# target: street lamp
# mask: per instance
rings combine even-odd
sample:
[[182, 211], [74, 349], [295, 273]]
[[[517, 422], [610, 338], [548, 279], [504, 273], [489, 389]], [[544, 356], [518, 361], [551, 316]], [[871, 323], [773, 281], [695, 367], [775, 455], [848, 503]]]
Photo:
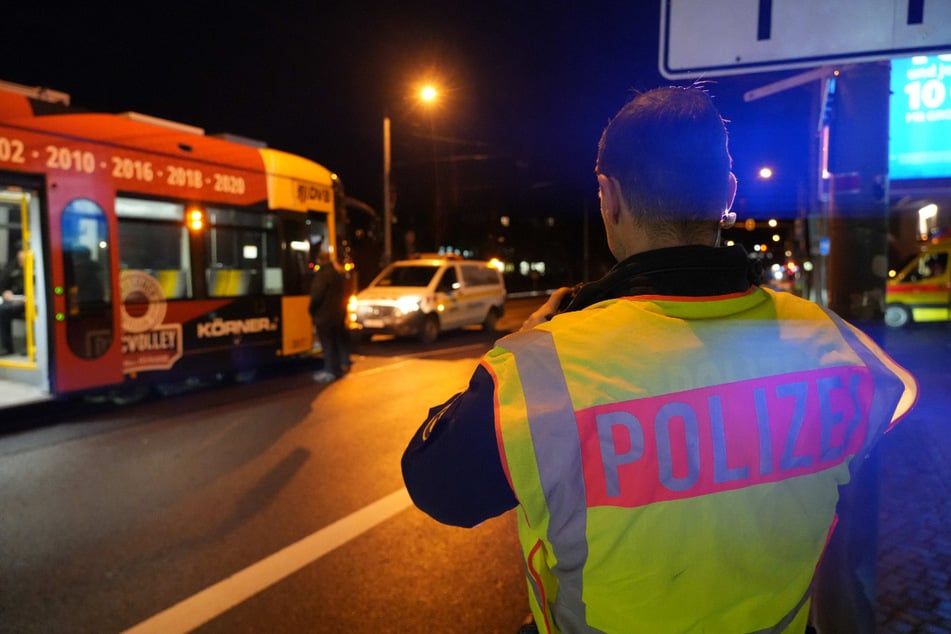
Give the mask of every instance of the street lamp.
[[938, 208], [936, 204], [931, 203], [922, 207], [918, 210], [919, 222], [919, 235], [920, 239], [925, 240], [931, 235], [932, 229], [936, 224], [936, 219], [938, 215]]
[[421, 88], [419, 93], [420, 99], [426, 102], [433, 102], [438, 96], [438, 89], [429, 83]]
[[[392, 164], [391, 157], [391, 121], [389, 115], [384, 115], [383, 120], [383, 194], [384, 236], [384, 266], [392, 262], [392, 208], [390, 186]], [[439, 96], [437, 88], [431, 84], [426, 84], [419, 90], [418, 98], [425, 103], [433, 103]]]

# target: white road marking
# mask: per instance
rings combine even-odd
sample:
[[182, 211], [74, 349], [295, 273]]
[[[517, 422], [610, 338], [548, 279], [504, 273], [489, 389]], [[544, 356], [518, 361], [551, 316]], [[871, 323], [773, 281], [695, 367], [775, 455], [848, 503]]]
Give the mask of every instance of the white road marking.
[[463, 351], [472, 349], [476, 351], [474, 358], [480, 357], [489, 350], [483, 343], [477, 343], [416, 353], [409, 357], [405, 356], [395, 357], [398, 361], [373, 368], [353, 370], [350, 374], [353, 376], [363, 376], [377, 374], [397, 369], [401, 367], [410, 364], [417, 359], [450, 354], [457, 354]]
[[412, 505], [408, 492], [403, 488], [341, 519], [163, 611], [125, 631], [132, 634], [177, 634], [191, 631], [325, 555]]
[[476, 343], [474, 344], [469, 344], [439, 349], [423, 352], [413, 354], [413, 358], [424, 358], [434, 356], [438, 356], [450, 354], [456, 354], [462, 351], [471, 349], [480, 351], [477, 356], [481, 357], [482, 355], [490, 350], [492, 346], [488, 346], [484, 343]]
[[366, 369], [362, 369], [351, 371], [350, 375], [355, 376], [361, 376], [379, 374], [391, 370], [398, 369], [399, 367], [407, 365], [412, 362], [412, 359], [407, 359], [374, 368]]

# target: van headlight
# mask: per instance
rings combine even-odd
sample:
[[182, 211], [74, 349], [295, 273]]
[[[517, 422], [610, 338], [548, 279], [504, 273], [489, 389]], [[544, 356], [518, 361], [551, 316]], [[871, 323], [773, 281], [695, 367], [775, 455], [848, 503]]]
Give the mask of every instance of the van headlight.
[[416, 312], [420, 309], [419, 302], [420, 298], [416, 296], [407, 296], [399, 299], [396, 303], [396, 307], [399, 312], [404, 315]]

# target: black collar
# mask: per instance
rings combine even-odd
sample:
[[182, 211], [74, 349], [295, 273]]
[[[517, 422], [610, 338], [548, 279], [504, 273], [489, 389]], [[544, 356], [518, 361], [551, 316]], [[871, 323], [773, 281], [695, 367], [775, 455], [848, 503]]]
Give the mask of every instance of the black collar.
[[722, 247], [712, 247], [700, 245], [690, 245], [659, 249], [636, 254], [618, 263], [601, 279], [581, 286], [577, 291], [567, 310], [578, 310], [604, 300], [622, 297], [649, 294], [698, 297], [744, 292], [760, 281], [759, 270], [755, 263], [750, 260], [742, 246]]

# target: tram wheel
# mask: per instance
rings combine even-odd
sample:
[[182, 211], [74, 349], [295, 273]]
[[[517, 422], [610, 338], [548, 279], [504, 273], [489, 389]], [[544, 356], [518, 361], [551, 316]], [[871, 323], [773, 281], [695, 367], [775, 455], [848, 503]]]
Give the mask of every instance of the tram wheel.
[[142, 401], [150, 394], [150, 388], [146, 385], [136, 385], [120, 389], [115, 390], [109, 393], [109, 398], [115, 405], [124, 406], [134, 404]]

